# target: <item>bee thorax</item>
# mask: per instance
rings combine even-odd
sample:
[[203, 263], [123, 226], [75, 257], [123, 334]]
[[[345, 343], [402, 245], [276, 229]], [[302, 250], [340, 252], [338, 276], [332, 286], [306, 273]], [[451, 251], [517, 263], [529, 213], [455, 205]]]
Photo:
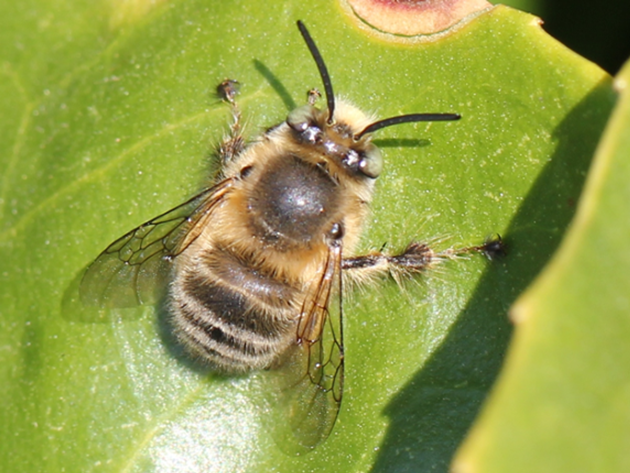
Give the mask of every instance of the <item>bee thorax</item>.
[[287, 156], [278, 160], [261, 175], [257, 183], [257, 192], [252, 193], [248, 201], [248, 210], [251, 216], [250, 225], [253, 232], [266, 243], [276, 246], [278, 250], [289, 249], [295, 245], [307, 245], [315, 238], [319, 238], [328, 228], [339, 209], [339, 194], [336, 183], [324, 169], [310, 164], [295, 156]]

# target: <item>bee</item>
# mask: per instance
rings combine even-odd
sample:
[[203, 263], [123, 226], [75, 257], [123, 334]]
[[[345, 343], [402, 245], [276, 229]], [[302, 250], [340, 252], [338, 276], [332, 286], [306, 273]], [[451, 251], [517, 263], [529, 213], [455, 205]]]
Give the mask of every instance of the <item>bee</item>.
[[86, 270], [80, 288], [83, 303], [107, 307], [125, 307], [154, 302], [160, 294], [155, 289], [168, 284], [167, 304], [176, 336], [190, 354], [219, 371], [231, 374], [265, 369], [282, 378], [279, 403], [289, 415], [291, 432], [299, 444], [311, 449], [328, 436], [337, 417], [343, 393], [344, 355], [342, 325], [342, 273], [386, 273], [397, 269], [409, 273], [425, 270], [437, 256], [427, 245], [412, 243], [401, 254], [389, 255], [382, 252], [352, 256], [368, 213], [375, 182], [383, 168], [383, 156], [370, 139], [373, 133], [383, 128], [409, 122], [458, 120], [461, 116], [451, 113], [423, 113], [397, 116], [376, 121], [349, 103], [335, 99], [329, 73], [320, 52], [302, 21], [296, 23], [320, 73], [327, 106], [324, 110], [315, 106], [319, 93], [310, 91], [308, 103], [290, 112], [285, 121], [269, 129], [251, 144], [246, 144], [240, 129], [240, 112], [235, 99], [239, 83], [226, 79], [218, 89], [235, 118], [218, 151], [223, 166], [214, 184], [185, 203], [139, 226], [111, 244]]

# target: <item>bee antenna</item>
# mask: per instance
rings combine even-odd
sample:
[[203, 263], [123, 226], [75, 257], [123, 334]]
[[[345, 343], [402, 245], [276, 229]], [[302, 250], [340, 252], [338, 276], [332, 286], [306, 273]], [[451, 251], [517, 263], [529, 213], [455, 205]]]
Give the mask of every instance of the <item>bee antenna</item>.
[[354, 136], [354, 140], [358, 140], [365, 135], [369, 133], [372, 133], [383, 128], [399, 124], [413, 122], [436, 121], [449, 121], [458, 120], [462, 117], [458, 114], [446, 113], [423, 113], [421, 114], [411, 114], [392, 117], [375, 122], [369, 125], [360, 132]]
[[330, 78], [327, 68], [321, 55], [315, 43], [303, 22], [298, 19], [297, 25], [302, 36], [317, 66], [322, 80], [327, 100], [328, 114], [328, 123], [332, 125], [335, 106], [335, 102], [332, 84]]

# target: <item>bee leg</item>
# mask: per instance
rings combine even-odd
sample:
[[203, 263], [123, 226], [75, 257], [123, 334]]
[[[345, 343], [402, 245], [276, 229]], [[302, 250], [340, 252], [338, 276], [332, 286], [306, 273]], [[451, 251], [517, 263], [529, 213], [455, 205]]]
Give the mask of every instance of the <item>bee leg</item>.
[[307, 98], [309, 105], [314, 106], [319, 98], [321, 98], [321, 94], [318, 89], [314, 88], [310, 89], [307, 93]]
[[241, 133], [241, 113], [235, 98], [238, 94], [240, 85], [236, 80], [230, 79], [226, 79], [217, 86], [217, 95], [223, 100], [230, 104], [232, 113], [233, 121], [230, 127], [229, 135], [223, 138], [218, 151], [223, 164], [225, 164], [241, 153], [244, 148], [245, 143]]
[[481, 252], [490, 260], [494, 260], [506, 256], [507, 252], [506, 245], [500, 234], [495, 234], [493, 237], [489, 238], [481, 245], [461, 249], [457, 254], [473, 252]]
[[402, 253], [395, 255], [388, 255], [380, 252], [343, 259], [341, 264], [342, 270], [369, 270], [376, 273], [381, 272], [390, 272], [395, 269], [406, 273], [416, 273], [425, 270], [438, 260], [450, 257], [454, 257], [473, 252], [483, 253], [490, 260], [506, 255], [506, 248], [501, 236], [497, 234], [492, 238], [487, 240], [481, 245], [457, 249], [452, 249], [437, 253], [426, 244], [415, 242], [410, 243]]
[[402, 269], [412, 272], [418, 272], [427, 268], [435, 259], [438, 256], [428, 245], [412, 241], [402, 253], [395, 255], [390, 255], [380, 252], [348, 258], [344, 258], [341, 265], [343, 270], [370, 270], [376, 272], [387, 272], [396, 267]]

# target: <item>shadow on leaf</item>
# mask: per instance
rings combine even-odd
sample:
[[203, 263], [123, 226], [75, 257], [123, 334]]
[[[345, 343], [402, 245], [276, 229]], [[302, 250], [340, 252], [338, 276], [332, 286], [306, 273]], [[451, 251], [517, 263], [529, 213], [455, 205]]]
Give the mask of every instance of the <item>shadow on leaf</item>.
[[613, 104], [608, 81], [595, 87], [572, 111], [554, 131], [554, 138], [559, 142], [556, 151], [538, 177], [505, 233], [508, 252], [506, 259], [490, 263], [473, 296], [452, 327], [447, 337], [426, 364], [386, 407], [385, 413], [390, 419], [390, 425], [372, 472], [398, 471], [431, 472], [446, 472], [458, 447], [471, 427], [499, 374], [509, 343], [512, 328], [506, 316], [509, 308], [520, 294], [530, 285], [555, 253], [573, 216], [595, 148]]

